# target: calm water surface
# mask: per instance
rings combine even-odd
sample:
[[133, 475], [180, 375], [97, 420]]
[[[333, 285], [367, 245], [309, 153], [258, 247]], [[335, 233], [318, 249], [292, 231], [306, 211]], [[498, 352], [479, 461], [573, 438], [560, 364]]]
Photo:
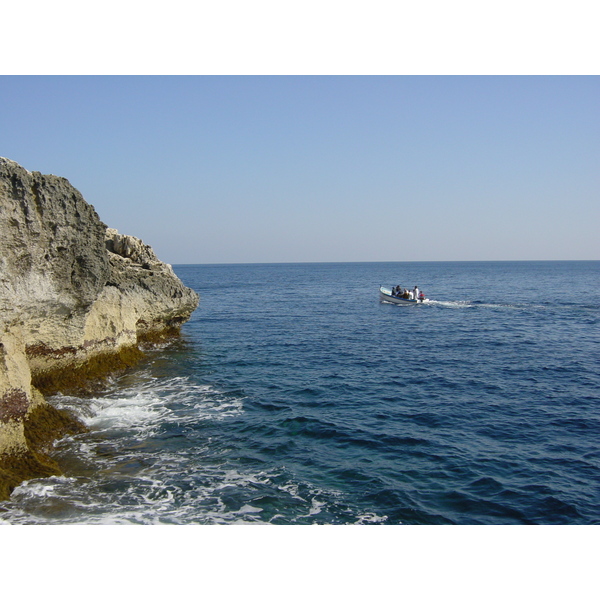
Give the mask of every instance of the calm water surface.
[[[72, 409], [92, 428], [90, 433], [58, 441], [54, 453], [67, 475], [27, 482], [16, 489], [9, 502], [0, 503], [0, 523], [88, 523], [459, 524], [600, 524], [600, 261], [579, 262], [393, 263], [177, 266], [175, 272], [202, 296], [200, 306], [174, 345], [153, 351], [142, 366], [116, 380], [108, 392], [91, 399], [56, 396], [51, 402]], [[378, 302], [378, 288], [381, 284], [423, 288], [431, 303], [407, 308]]]

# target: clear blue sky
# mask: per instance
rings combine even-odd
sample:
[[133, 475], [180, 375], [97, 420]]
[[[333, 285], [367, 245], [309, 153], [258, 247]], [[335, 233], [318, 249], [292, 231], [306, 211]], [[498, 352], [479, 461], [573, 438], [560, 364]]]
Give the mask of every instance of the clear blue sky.
[[66, 177], [96, 209], [105, 224], [152, 244], [160, 258], [171, 263], [439, 260], [600, 259], [600, 77], [374, 76], [0, 76], [0, 154], [29, 169]]

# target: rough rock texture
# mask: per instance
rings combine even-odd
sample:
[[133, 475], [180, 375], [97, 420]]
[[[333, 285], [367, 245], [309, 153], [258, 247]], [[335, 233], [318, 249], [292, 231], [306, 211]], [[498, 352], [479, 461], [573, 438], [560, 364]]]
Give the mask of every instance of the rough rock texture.
[[[182, 284], [169, 266], [159, 261], [151, 248], [138, 239], [107, 228], [81, 194], [64, 178], [28, 171], [13, 161], [0, 157], [0, 498], [5, 497], [18, 481], [36, 474], [36, 460], [42, 475], [57, 471], [57, 467], [30, 445], [36, 419], [57, 428], [58, 436], [69, 428], [58, 414], [49, 415], [52, 410], [37, 389], [52, 392], [104, 369], [129, 364], [139, 355], [139, 341], [177, 330], [198, 306], [198, 295]], [[16, 474], [20, 457], [23, 468], [21, 475]], [[37, 435], [36, 439], [53, 437]]]

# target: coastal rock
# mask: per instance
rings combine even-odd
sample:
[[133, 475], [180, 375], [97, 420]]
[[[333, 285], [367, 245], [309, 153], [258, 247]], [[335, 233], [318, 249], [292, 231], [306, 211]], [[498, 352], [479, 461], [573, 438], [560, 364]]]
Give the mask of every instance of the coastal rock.
[[48, 418], [50, 408], [39, 391], [56, 392], [102, 371], [132, 363], [140, 354], [139, 345], [142, 341], [177, 331], [198, 306], [199, 296], [179, 280], [170, 266], [160, 261], [151, 248], [140, 240], [108, 228], [79, 192], [65, 178], [28, 171], [13, 161], [0, 157], [0, 498], [7, 495], [20, 478], [14, 465], [20, 461], [27, 466], [21, 474], [34, 477], [36, 460], [43, 475], [58, 468], [30, 445], [35, 416], [44, 413], [44, 422], [62, 421], [58, 415]]

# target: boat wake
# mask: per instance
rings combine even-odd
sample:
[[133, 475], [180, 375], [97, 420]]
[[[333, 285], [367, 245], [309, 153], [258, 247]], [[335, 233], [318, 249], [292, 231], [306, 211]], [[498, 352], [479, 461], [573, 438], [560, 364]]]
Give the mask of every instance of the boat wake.
[[446, 301], [428, 300], [427, 304], [431, 306], [443, 307], [452, 308], [472, 308], [475, 306], [480, 306], [470, 301]]
[[443, 301], [429, 300], [427, 304], [439, 307], [457, 309], [505, 309], [514, 310], [535, 309], [537, 310], [546, 308], [545, 306], [533, 305], [525, 303], [498, 303], [479, 301], [460, 300], [454, 301]]

